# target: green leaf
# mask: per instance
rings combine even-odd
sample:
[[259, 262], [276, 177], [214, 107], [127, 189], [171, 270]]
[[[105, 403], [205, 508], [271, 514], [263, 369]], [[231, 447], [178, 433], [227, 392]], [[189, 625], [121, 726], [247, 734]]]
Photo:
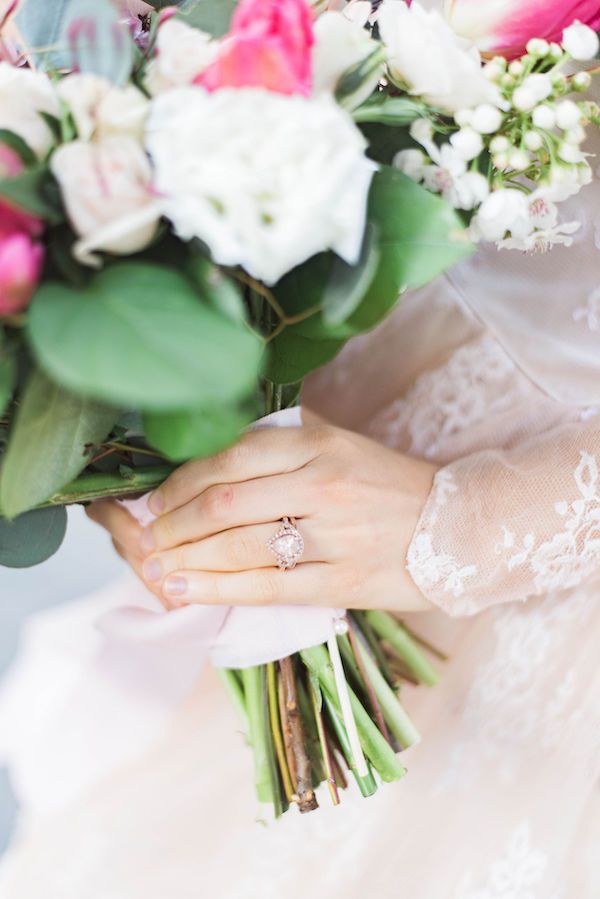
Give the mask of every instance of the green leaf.
[[21, 136], [10, 130], [4, 128], [0, 128], [0, 143], [4, 144], [16, 152], [25, 166], [34, 166], [37, 162], [37, 158], [35, 154]]
[[58, 550], [65, 536], [67, 524], [67, 513], [64, 507], [54, 507], [26, 512], [12, 521], [0, 517], [0, 565], [13, 568], [24, 568], [33, 566], [45, 561]]
[[343, 322], [352, 314], [363, 299], [376, 274], [381, 258], [381, 253], [378, 246], [376, 226], [372, 224], [367, 224], [361, 255], [357, 265], [351, 266], [338, 257], [334, 259], [329, 280], [324, 293], [323, 302], [323, 316], [325, 321], [332, 325], [337, 325]]
[[29, 334], [34, 353], [42, 367], [60, 384], [78, 393], [121, 406], [130, 406], [152, 411], [168, 411], [239, 400], [254, 388], [259, 372], [262, 353], [261, 342], [243, 325], [232, 322], [203, 304], [190, 281], [179, 272], [151, 263], [130, 262], [113, 265], [96, 274], [85, 288], [75, 289], [61, 283], [47, 283], [39, 289], [29, 309]]
[[204, 300], [216, 311], [235, 322], [242, 323], [246, 321], [246, 311], [241, 292], [237, 284], [229, 277], [224, 274], [221, 269], [205, 257], [201, 256], [193, 256], [188, 265], [188, 271], [199, 289]]
[[[271, 345], [268, 375], [274, 381], [286, 383], [300, 378], [335, 355], [348, 338], [373, 328], [394, 308], [402, 291], [422, 286], [472, 252], [473, 248], [466, 238], [464, 228], [459, 217], [447, 203], [427, 191], [400, 172], [384, 166], [374, 177], [369, 200], [368, 220], [374, 227], [380, 257], [375, 275], [369, 282], [359, 304], [352, 296], [353, 313], [346, 318], [332, 318], [320, 313], [284, 329]], [[322, 254], [287, 275], [274, 289], [275, 295], [288, 314], [296, 314], [313, 305], [326, 305], [327, 290], [332, 285], [332, 275], [337, 264], [334, 254]]]
[[49, 223], [53, 224], [61, 222], [64, 216], [59, 204], [52, 195], [52, 191], [55, 184], [47, 166], [38, 166], [31, 169], [25, 170], [14, 177], [0, 180], [0, 195], [22, 209], [40, 217]]
[[348, 69], [341, 77], [335, 89], [335, 96], [338, 103], [343, 106], [349, 108], [360, 103], [365, 96], [365, 90], [368, 95], [373, 89], [384, 70], [386, 55], [386, 51], [380, 44], [368, 57], [360, 61]]
[[217, 37], [221, 37], [228, 31], [233, 13], [237, 4], [237, 0], [185, 0], [180, 7], [179, 17], [190, 25]]
[[0, 415], [2, 415], [7, 407], [11, 398], [16, 376], [16, 363], [13, 354], [0, 342]]
[[25, 387], [11, 431], [0, 474], [0, 507], [4, 516], [12, 518], [47, 500], [51, 495], [75, 477], [87, 465], [86, 446], [99, 444], [107, 435], [118, 416], [118, 411], [68, 392], [49, 380], [40, 370], [34, 370]]
[[128, 81], [134, 62], [134, 50], [135, 46], [127, 25], [117, 5], [110, 0], [70, 0], [63, 18], [60, 41], [71, 49], [71, 58], [69, 68], [84, 73], [92, 73], [105, 78], [118, 85], [123, 85]]
[[144, 417], [145, 436], [150, 444], [173, 460], [179, 462], [194, 458], [209, 456], [225, 448], [236, 440], [245, 426], [254, 418], [250, 411], [224, 405], [191, 410], [162, 413], [147, 413]]
[[423, 104], [405, 97], [387, 96], [383, 94], [376, 94], [352, 113], [354, 120], [358, 123], [377, 123], [394, 126], [399, 126], [408, 124], [427, 113], [427, 107]]

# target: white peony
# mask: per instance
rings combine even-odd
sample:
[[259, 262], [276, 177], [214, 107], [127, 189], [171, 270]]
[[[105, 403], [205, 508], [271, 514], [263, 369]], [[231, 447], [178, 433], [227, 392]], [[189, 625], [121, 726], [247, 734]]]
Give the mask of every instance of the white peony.
[[23, 68], [16, 68], [6, 62], [0, 62], [0, 128], [11, 130], [20, 136], [36, 154], [40, 158], [44, 157], [54, 142], [54, 138], [51, 130], [40, 113], [45, 113], [55, 116], [59, 115], [59, 102], [51, 80], [43, 73]]
[[[380, 43], [372, 39], [364, 27], [349, 18], [342, 13], [331, 11], [323, 14], [314, 25], [315, 43], [313, 54], [313, 92], [317, 94], [324, 92], [334, 93], [341, 78], [346, 71], [365, 60], [381, 47]], [[352, 96], [352, 108], [357, 107], [369, 97], [383, 74], [384, 66], [383, 60]]]
[[260, 89], [220, 90], [211, 94], [196, 86], [167, 92], [153, 101], [147, 132], [147, 145], [155, 167], [155, 187], [162, 200], [163, 210], [182, 239], [201, 238], [209, 247], [216, 262], [226, 265], [241, 265], [253, 276], [271, 285], [298, 264], [318, 253], [330, 248], [352, 265], [357, 261], [363, 236], [369, 187], [376, 165], [365, 157], [366, 142], [349, 115], [326, 96], [312, 99], [277, 94]]
[[94, 74], [71, 74], [60, 80], [57, 89], [58, 95], [68, 107], [74, 119], [79, 138], [83, 140], [90, 140], [94, 137], [105, 137], [111, 135], [131, 136], [142, 140], [145, 120], [149, 110], [149, 101], [139, 89], [131, 84], [120, 89], [107, 80]]
[[208, 67], [218, 53], [219, 43], [212, 36], [175, 18], [169, 18], [158, 30], [156, 42], [156, 54], [147, 68], [145, 85], [149, 93], [153, 96], [175, 87], [191, 85], [196, 77]]
[[455, 33], [437, 11], [427, 11], [415, 1], [409, 8], [402, 0], [384, 0], [378, 12], [378, 24], [381, 37], [388, 50], [388, 67], [392, 78], [400, 84], [405, 84], [411, 94], [419, 96], [432, 105], [450, 113], [487, 103], [498, 106], [502, 103], [498, 88], [484, 76], [478, 51]]
[[74, 231], [81, 239], [74, 245], [74, 254], [82, 263], [93, 265], [99, 262], [93, 251], [102, 251], [118, 255], [129, 255], [144, 248], [155, 235], [161, 214], [160, 207], [151, 190], [151, 169], [147, 156], [139, 143], [131, 137], [109, 137], [89, 143], [80, 140], [62, 145], [52, 156], [51, 169], [59, 184], [69, 219]]

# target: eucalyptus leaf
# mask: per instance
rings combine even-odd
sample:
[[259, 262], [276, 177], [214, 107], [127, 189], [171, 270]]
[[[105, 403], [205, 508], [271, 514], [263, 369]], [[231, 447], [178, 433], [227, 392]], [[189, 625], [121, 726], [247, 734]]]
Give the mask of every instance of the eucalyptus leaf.
[[62, 283], [48, 282], [38, 290], [29, 309], [29, 336], [34, 353], [40, 364], [59, 384], [78, 393], [124, 407], [137, 407], [147, 411], [168, 411], [242, 399], [254, 388], [260, 369], [262, 353], [261, 343], [244, 324], [232, 322], [203, 303], [191, 281], [175, 270], [152, 263], [128, 262], [113, 265], [96, 274], [84, 288], [74, 289]]
[[75, 477], [87, 464], [86, 446], [99, 444], [107, 436], [118, 416], [117, 410], [68, 392], [51, 381], [40, 370], [33, 370], [25, 387], [11, 431], [0, 474], [0, 507], [4, 516], [12, 518], [47, 500], [51, 495]]
[[59, 41], [69, 47], [71, 56], [69, 68], [84, 73], [92, 73], [103, 77], [118, 85], [126, 84], [133, 66], [135, 46], [127, 25], [117, 5], [110, 0], [70, 0], [65, 11]]
[[237, 284], [218, 267], [204, 256], [193, 256], [188, 266], [188, 271], [200, 290], [203, 298], [213, 309], [234, 321], [240, 323], [246, 321], [246, 311], [240, 290]]
[[11, 521], [0, 517], [0, 566], [15, 568], [26, 568], [42, 563], [54, 554], [63, 542], [67, 525], [67, 512], [62, 506], [28, 511]]
[[39, 164], [36, 168], [27, 169], [13, 177], [0, 180], [0, 195], [18, 207], [39, 217], [51, 224], [59, 223], [65, 218], [58, 201], [53, 193], [54, 182], [48, 168]]
[[0, 142], [15, 151], [25, 166], [34, 166], [37, 162], [37, 157], [33, 151], [20, 135], [6, 128], [0, 128]]
[[180, 5], [179, 17], [188, 24], [217, 37], [223, 36], [229, 29], [233, 13], [237, 4], [237, 0], [185, 0]]
[[150, 444], [174, 461], [181, 462], [189, 459], [208, 456], [218, 452], [234, 442], [239, 436], [244, 427], [252, 421], [253, 415], [234, 406], [222, 405], [189, 410], [161, 413], [147, 413], [144, 418], [144, 425], [146, 438]]
[[378, 246], [377, 235], [377, 228], [372, 224], [367, 224], [360, 258], [355, 266], [351, 266], [338, 257], [334, 259], [328, 283], [325, 290], [323, 300], [323, 316], [325, 321], [333, 325], [341, 324], [352, 314], [363, 299], [375, 276], [381, 259], [381, 253]]

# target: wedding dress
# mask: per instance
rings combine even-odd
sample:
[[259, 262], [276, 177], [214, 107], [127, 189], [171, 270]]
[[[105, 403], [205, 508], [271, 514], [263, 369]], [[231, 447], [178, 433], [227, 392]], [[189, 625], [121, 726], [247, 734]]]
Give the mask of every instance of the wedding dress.
[[[17, 834], [0, 870], [1, 899], [300, 899], [365, 899], [597, 899], [600, 895], [600, 665], [600, 182], [570, 201], [572, 215], [583, 223], [574, 245], [537, 258], [487, 250], [428, 287], [404, 297], [392, 317], [371, 334], [357, 338], [306, 386], [305, 401], [336, 423], [361, 431], [399, 450], [442, 465], [408, 552], [409, 571], [432, 604], [432, 612], [408, 616], [412, 627], [449, 652], [439, 687], [405, 689], [402, 697], [422, 735], [422, 742], [403, 754], [409, 775], [366, 801], [351, 791], [335, 809], [323, 794], [319, 812], [265, 824], [252, 792], [252, 761], [229, 702], [213, 673], [206, 673], [165, 730], [136, 758], [118, 762], [122, 730], [108, 728], [100, 746], [75, 746], [80, 756], [115, 750], [110, 767], [84, 783], [60, 763], [60, 727], [48, 710], [84, 664], [94, 618], [139, 588], [131, 580], [95, 596], [39, 616], [0, 702], [0, 748], [12, 763], [23, 805]], [[38, 716], [37, 746], [26, 745], [29, 723]], [[60, 776], [39, 775], [41, 761]], [[71, 750], [77, 722], [62, 746]]]

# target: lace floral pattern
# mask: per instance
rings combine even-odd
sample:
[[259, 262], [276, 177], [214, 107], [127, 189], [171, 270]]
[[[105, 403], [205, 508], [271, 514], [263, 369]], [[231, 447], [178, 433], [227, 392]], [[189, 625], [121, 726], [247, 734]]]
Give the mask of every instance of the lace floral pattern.
[[587, 326], [590, 331], [600, 331], [600, 286], [589, 295], [585, 305], [577, 307], [573, 313], [573, 318], [575, 322], [580, 322]]
[[517, 550], [515, 533], [504, 526], [502, 548], [511, 553], [506, 560], [508, 572], [527, 565], [533, 576], [535, 591], [540, 594], [546, 591], [576, 586], [588, 577], [600, 570], [600, 481], [596, 456], [581, 450], [579, 463], [574, 473], [574, 479], [579, 495], [571, 502], [563, 499], [554, 505], [555, 512], [563, 519], [563, 529], [557, 532], [549, 539], [538, 544], [534, 532], [528, 532]]
[[372, 436], [389, 446], [406, 446], [410, 454], [432, 459], [436, 458], [450, 437], [471, 428], [492, 416], [510, 408], [514, 401], [519, 385], [514, 364], [494, 338], [486, 336], [459, 349], [442, 368], [421, 375], [404, 398], [398, 399], [374, 418], [369, 429]]
[[518, 825], [509, 837], [504, 854], [491, 863], [485, 882], [475, 887], [475, 878], [471, 871], [467, 872], [460, 881], [451, 899], [551, 899], [546, 893], [542, 894], [538, 889], [541, 885], [548, 865], [548, 855], [532, 843], [531, 824], [526, 820]]

